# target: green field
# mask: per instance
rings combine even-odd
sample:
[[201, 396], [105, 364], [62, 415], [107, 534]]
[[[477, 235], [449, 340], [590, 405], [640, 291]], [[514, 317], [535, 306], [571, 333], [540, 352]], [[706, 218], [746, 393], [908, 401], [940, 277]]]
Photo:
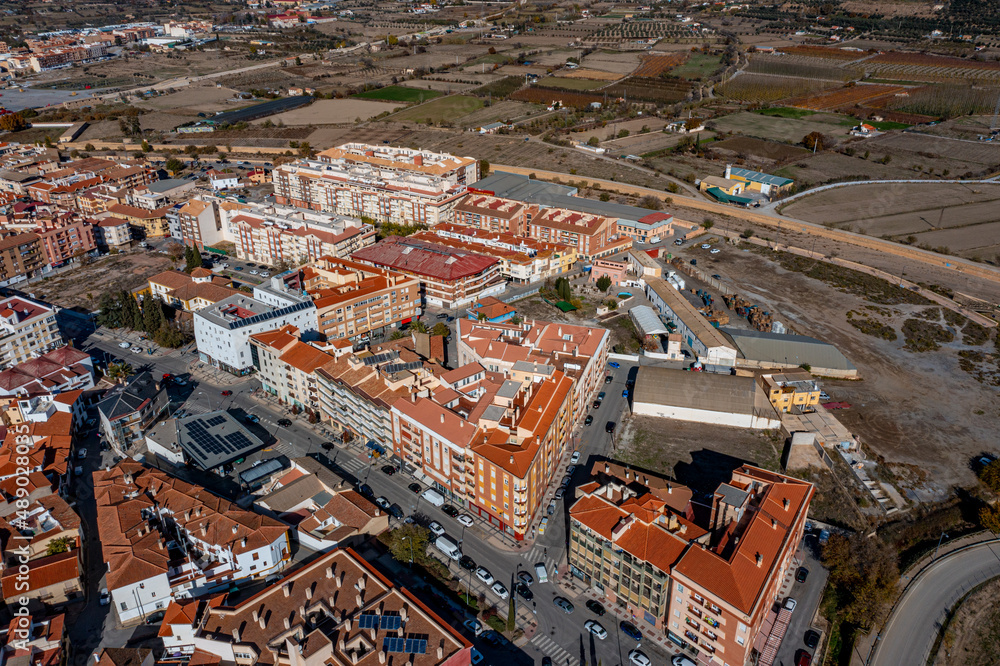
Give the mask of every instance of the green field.
[[372, 90], [356, 94], [352, 97], [364, 99], [383, 100], [402, 102], [408, 103], [413, 102], [423, 102], [441, 96], [442, 92], [431, 90], [424, 90], [399, 86], [388, 86], [376, 90]]
[[587, 91], [610, 85], [612, 81], [600, 81], [594, 80], [559, 77], [546, 77], [538, 80], [535, 85], [539, 87], [564, 89], [578, 91]]
[[424, 123], [428, 122], [439, 123], [443, 121], [453, 121], [483, 107], [484, 103], [482, 99], [476, 97], [464, 95], [451, 95], [408, 108], [386, 117], [385, 121], [400, 122], [406, 121]]
[[670, 76], [682, 77], [688, 80], [697, 80], [708, 77], [721, 66], [721, 57], [707, 54], [698, 53], [692, 54], [686, 62], [669, 71]]
[[817, 112], [811, 110], [785, 107], [774, 107], [757, 110], [757, 113], [766, 116], [799, 119], [815, 114]]

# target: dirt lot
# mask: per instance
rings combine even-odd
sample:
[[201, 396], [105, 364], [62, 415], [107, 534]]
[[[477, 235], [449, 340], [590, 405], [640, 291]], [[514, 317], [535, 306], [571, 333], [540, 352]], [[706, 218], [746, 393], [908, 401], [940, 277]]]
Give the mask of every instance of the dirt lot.
[[812, 132], [817, 131], [839, 140], [849, 137], [850, 129], [857, 122], [841, 115], [817, 113], [800, 119], [794, 119], [770, 116], [749, 112], [742, 112], [720, 118], [712, 121], [720, 132], [731, 131], [735, 133], [770, 140], [782, 141], [798, 145], [805, 136]]
[[934, 662], [934, 666], [974, 666], [1000, 663], [1000, 607], [995, 603], [1000, 591], [1000, 580], [992, 580], [969, 595], [956, 612], [949, 625], [940, 649]]
[[236, 90], [230, 88], [218, 87], [213, 83], [202, 85], [195, 85], [184, 88], [177, 92], [147, 99], [134, 105], [141, 108], [170, 112], [182, 110], [182, 115], [194, 115], [198, 112], [208, 112], [225, 111], [243, 107], [251, 103], [247, 100], [235, 100]]
[[584, 58], [581, 64], [583, 68], [594, 69], [624, 75], [634, 70], [641, 62], [641, 52], [628, 52], [620, 53], [600, 50], [590, 54]]
[[912, 236], [914, 244], [934, 247], [946, 247], [962, 256], [992, 258], [991, 249], [1000, 239], [1000, 222], [996, 221], [997, 203], [1000, 199], [1000, 183], [940, 184], [899, 184], [881, 185], [854, 185], [823, 191], [794, 201], [782, 209], [783, 213], [805, 220], [852, 230], [870, 235], [905, 240]]
[[810, 155], [810, 150], [772, 141], [766, 141], [750, 137], [735, 137], [711, 144], [712, 148], [729, 151], [737, 155], [750, 156], [765, 160], [782, 161]]
[[[859, 296], [841, 292], [801, 273], [787, 271], [777, 263], [758, 254], [727, 247], [719, 254], [698, 263], [706, 271], [720, 273], [725, 281], [734, 283], [746, 298], [761, 305], [796, 331], [836, 345], [858, 368], [862, 381], [824, 380], [822, 385], [834, 400], [850, 402], [854, 407], [837, 415], [876, 454], [884, 458], [896, 484], [907, 497], [936, 500], [948, 495], [953, 484], [971, 484], [976, 480], [969, 468], [969, 460], [983, 449], [983, 442], [992, 442], [1000, 420], [1000, 399], [995, 391], [961, 369], [961, 351], [993, 352], [992, 345], [980, 346], [962, 344], [962, 335], [933, 352], [916, 353], [905, 350], [902, 333], [894, 342], [862, 334], [848, 322], [847, 312], [866, 312], [898, 330], [904, 320], [918, 315], [929, 307], [922, 305], [876, 305]], [[942, 396], [963, 396], [959, 402]]]
[[32, 290], [36, 297], [66, 308], [81, 307], [91, 310], [96, 308], [102, 294], [123, 289], [130, 290], [139, 286], [151, 276], [172, 268], [174, 263], [170, 258], [162, 254], [150, 252], [109, 256], [93, 262], [89, 265], [45, 279], [34, 285]]
[[254, 122], [259, 125], [267, 120], [277, 123], [280, 121], [287, 126], [316, 125], [331, 123], [341, 123], [345, 120], [352, 120], [356, 119], [367, 120], [384, 112], [394, 110], [405, 105], [390, 102], [356, 99], [335, 99], [331, 100], [318, 100], [307, 106]]
[[953, 177], [974, 177], [984, 172], [993, 173], [1000, 168], [1000, 144], [989, 142], [970, 142], [909, 132], [893, 132], [858, 143], [858, 150], [869, 150], [875, 155], [892, 155], [892, 165], [912, 169], [916, 172], [911, 178], [923, 178], [923, 171], [933, 171], [937, 174], [947, 174]]
[[844, 180], [855, 179], [859, 180], [874, 179], [883, 180], [933, 178], [928, 174], [922, 175], [894, 162], [883, 164], [876, 160], [882, 157], [879, 153], [872, 153], [866, 161], [863, 156], [863, 152], [850, 156], [835, 152], [826, 152], [806, 156], [771, 173], [795, 180], [800, 186], [830, 182], [836, 180]]

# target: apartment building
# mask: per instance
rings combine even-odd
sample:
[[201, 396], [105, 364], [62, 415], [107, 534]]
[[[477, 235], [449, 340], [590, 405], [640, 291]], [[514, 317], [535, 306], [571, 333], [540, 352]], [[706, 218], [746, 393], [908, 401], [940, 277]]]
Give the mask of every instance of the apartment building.
[[510, 199], [505, 199], [485, 194], [469, 193], [456, 205], [454, 223], [496, 233], [518, 236], [526, 236], [530, 222], [540, 209], [537, 205]]
[[306, 159], [276, 167], [273, 174], [276, 201], [281, 204], [404, 225], [421, 224], [431, 226], [452, 220], [455, 206], [465, 193], [467, 185], [479, 179], [479, 164], [475, 159], [427, 151], [357, 143], [349, 143], [319, 153], [315, 159]]
[[34, 232], [38, 235], [50, 267], [61, 265], [83, 254], [91, 252], [97, 249], [97, 245], [94, 234], [93, 227], [89, 222], [74, 216], [61, 216], [52, 218], [40, 218]]
[[170, 207], [153, 210], [147, 210], [125, 204], [112, 204], [105, 209], [113, 216], [125, 219], [134, 227], [141, 231], [142, 237], [149, 238], [157, 238], [169, 235], [169, 225], [166, 215], [170, 211]]
[[488, 371], [476, 362], [442, 374], [440, 387], [424, 398], [412, 393], [410, 399], [398, 400], [392, 405], [393, 452], [413, 469], [413, 475], [443, 493], [450, 500], [518, 540], [524, 539], [541, 504], [546, 490], [567, 447], [572, 426], [572, 379], [551, 367], [538, 367], [515, 378]]
[[46, 256], [39, 235], [30, 232], [10, 235], [0, 239], [0, 287], [17, 283], [33, 276], [45, 266]]
[[478, 253], [456, 251], [441, 244], [392, 236], [373, 246], [354, 253], [351, 257], [360, 262], [392, 270], [419, 279], [423, 289], [423, 298], [427, 304], [448, 309], [461, 307], [486, 296], [502, 293], [505, 287], [498, 260]]
[[380, 454], [394, 451], [390, 409], [396, 401], [410, 398], [411, 394], [438, 389], [440, 382], [439, 377], [446, 372], [439, 364], [425, 359], [415, 352], [413, 339], [403, 338], [354, 353], [342, 354], [335, 360], [316, 370], [323, 420], [335, 423], [348, 430]]
[[232, 217], [229, 223], [238, 258], [274, 266], [283, 264], [297, 266], [326, 256], [344, 258], [349, 257], [351, 253], [375, 243], [376, 233], [374, 226], [355, 218], [299, 210], [282, 206], [270, 206], [241, 211]]
[[237, 581], [262, 577], [281, 571], [291, 560], [288, 527], [274, 519], [242, 509], [199, 486], [183, 481], [127, 458], [114, 467], [93, 472], [94, 494], [97, 505], [97, 526], [104, 561], [107, 565], [106, 584], [119, 621], [128, 624], [165, 608], [175, 599], [188, 599], [225, 591]]
[[91, 218], [92, 227], [97, 245], [121, 250], [126, 249], [131, 245], [132, 241], [131, 229], [127, 219], [111, 216], [101, 217]]
[[496, 232], [450, 223], [442, 223], [429, 230], [418, 232], [407, 237], [413, 240], [424, 240], [460, 250], [473, 252], [495, 258], [499, 263], [501, 275], [515, 283], [531, 283], [557, 276], [571, 269], [578, 259], [578, 254], [575, 246], [547, 242], [500, 232]]
[[141, 443], [149, 429], [167, 412], [169, 400], [167, 393], [160, 381], [147, 371], [132, 375], [123, 384], [117, 385], [108, 391], [97, 405], [101, 431], [115, 449], [121, 452], [126, 452], [133, 446]]
[[811, 409], [819, 404], [822, 392], [818, 383], [809, 372], [793, 372], [777, 374], [763, 374], [759, 376], [759, 380], [770, 402], [778, 412], [784, 413]]
[[177, 211], [181, 232], [181, 239], [187, 245], [193, 246], [200, 251], [221, 241], [231, 240], [225, 232], [217, 209], [213, 202], [196, 199], [192, 199]]
[[671, 480], [609, 462], [596, 461], [592, 468], [593, 479], [577, 489], [578, 500], [570, 507], [569, 565], [571, 574], [608, 599], [656, 628], [698, 663], [736, 666], [757, 661], [776, 617], [782, 580], [797, 564], [794, 556], [801, 542], [808, 509], [815, 488], [810, 483], [748, 465], [735, 469], [730, 480], [718, 486], [708, 507], [693, 505], [691, 491]]
[[420, 282], [417, 278], [354, 261], [325, 256], [300, 269], [302, 286], [312, 298], [317, 310], [319, 332], [329, 340], [337, 339], [368, 340], [385, 338], [391, 330], [408, 323], [421, 314]]
[[194, 332], [200, 360], [236, 375], [246, 375], [254, 370], [250, 340], [250, 336], [290, 324], [305, 334], [314, 335], [317, 329], [316, 308], [311, 299], [286, 292], [267, 291], [256, 288], [254, 298], [247, 295], [234, 295], [194, 312]]
[[44, 393], [56, 394], [69, 391], [91, 389], [95, 386], [93, 362], [91, 355], [66, 345], [0, 371], [0, 397], [20, 395], [36, 395]]
[[459, 319], [456, 326], [458, 359], [458, 364], [479, 363], [493, 372], [517, 372], [536, 364], [554, 367], [574, 380], [573, 421], [577, 422], [586, 415], [590, 402], [604, 384], [611, 333], [606, 329], [530, 320], [517, 324]]
[[9, 367], [26, 361], [65, 344], [57, 323], [55, 309], [21, 297], [10, 297], [0, 301], [0, 367]]
[[137, 295], [147, 293], [152, 297], [157, 298], [172, 307], [190, 312], [194, 312], [241, 293], [238, 289], [233, 286], [233, 281], [204, 268], [196, 268], [188, 274], [178, 270], [166, 271], [148, 278], [147, 286], [133, 293]]
[[290, 324], [280, 328], [251, 335], [249, 339], [252, 362], [264, 390], [279, 398], [281, 402], [317, 415], [321, 412], [316, 370], [334, 359], [331, 355], [299, 339], [299, 330]]
[[528, 235], [537, 240], [574, 246], [582, 258], [589, 260], [603, 255], [606, 247], [612, 244], [612, 240], [618, 240], [618, 226], [616, 218], [559, 208], [545, 208], [533, 216], [528, 226]]
[[470, 663], [472, 643], [404, 588], [393, 583], [351, 549], [337, 549], [315, 559], [250, 597], [216, 597], [201, 605], [188, 601], [173, 601], [168, 608], [159, 633], [168, 654], [201, 655], [199, 663], [234, 662], [243, 666], [312, 666], [319, 663], [334, 666], [376, 666], [408, 664], [412, 666], [465, 666]]

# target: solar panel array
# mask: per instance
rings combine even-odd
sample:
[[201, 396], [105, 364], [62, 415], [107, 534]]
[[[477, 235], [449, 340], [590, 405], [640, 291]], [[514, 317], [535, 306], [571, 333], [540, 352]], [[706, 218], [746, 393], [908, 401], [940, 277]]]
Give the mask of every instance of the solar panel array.
[[225, 424], [227, 420], [224, 416], [217, 415], [206, 419], [200, 418], [184, 421], [183, 426], [186, 431], [188, 447], [205, 467], [211, 467], [223, 460], [232, 458], [247, 451], [257, 445], [243, 432], [237, 431], [221, 435], [212, 433], [208, 429]]
[[379, 615], [376, 613], [363, 613], [359, 616], [358, 629], [376, 629], [379, 625]]
[[220, 415], [217, 415], [212, 417], [205, 422], [209, 427], [213, 427], [221, 424], [225, 422], [226, 418]]
[[381, 629], [392, 631], [397, 630], [402, 626], [402, 619], [400, 615], [396, 614], [383, 614], [381, 617]]
[[414, 370], [422, 368], [422, 362], [418, 361], [413, 361], [411, 362], [389, 364], [383, 368], [383, 373], [390, 374], [406, 370]]
[[383, 651], [393, 653], [416, 654], [426, 654], [428, 640], [424, 639], [393, 637], [385, 637], [383, 640]]
[[363, 362], [365, 366], [369, 366], [376, 365], [380, 363], [398, 358], [398, 352], [394, 351], [390, 351], [388, 352], [382, 352], [365, 358]]

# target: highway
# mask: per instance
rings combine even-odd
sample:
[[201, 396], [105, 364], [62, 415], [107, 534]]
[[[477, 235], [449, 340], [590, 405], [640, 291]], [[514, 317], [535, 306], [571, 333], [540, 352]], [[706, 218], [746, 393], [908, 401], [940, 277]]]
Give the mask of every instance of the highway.
[[918, 574], [903, 592], [878, 640], [874, 654], [870, 662], [871, 666], [898, 666], [904, 664], [924, 664], [937, 637], [946, 614], [963, 595], [978, 584], [1000, 575], [1000, 542], [992, 541], [979, 544], [943, 556]]

